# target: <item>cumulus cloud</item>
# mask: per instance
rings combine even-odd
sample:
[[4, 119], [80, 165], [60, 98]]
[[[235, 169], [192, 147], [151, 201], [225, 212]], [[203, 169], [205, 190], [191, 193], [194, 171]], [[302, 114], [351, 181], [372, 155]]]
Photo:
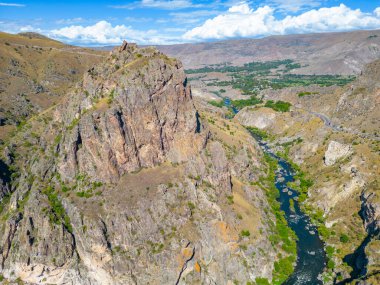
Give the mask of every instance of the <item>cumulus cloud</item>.
[[27, 5], [15, 3], [6, 3], [2, 2], [1, 1], [0, 6], [13, 7], [24, 7]]
[[204, 24], [190, 30], [183, 35], [183, 39], [191, 41], [211, 39], [220, 39], [242, 37], [259, 37], [271, 35], [279, 35], [295, 33], [306, 33], [321, 32], [344, 31], [359, 29], [375, 29], [380, 28], [380, 7], [376, 9], [373, 13], [364, 13], [359, 9], [353, 10], [343, 4], [335, 7], [315, 9], [305, 12], [296, 16], [287, 16], [282, 19], [275, 18], [275, 10], [269, 6], [260, 7], [255, 10], [250, 8], [247, 3], [242, 3], [233, 6], [225, 13], [217, 16], [204, 22]]
[[72, 43], [89, 45], [112, 44], [119, 44], [124, 40], [136, 42], [140, 44], [153, 44], [176, 43], [175, 39], [169, 36], [160, 34], [155, 30], [140, 31], [134, 29], [129, 26], [121, 25], [112, 26], [112, 24], [104, 20], [96, 23], [96, 24], [88, 26], [74, 25], [53, 30], [49, 32], [48, 36], [65, 42]]
[[374, 12], [377, 16], [378, 17], [380, 17], [380, 7], [379, 7], [375, 9]]
[[19, 32], [35, 32], [39, 33], [43, 31], [42, 30], [38, 28], [34, 27], [30, 25], [25, 25], [27, 26], [23, 26], [19, 28]]

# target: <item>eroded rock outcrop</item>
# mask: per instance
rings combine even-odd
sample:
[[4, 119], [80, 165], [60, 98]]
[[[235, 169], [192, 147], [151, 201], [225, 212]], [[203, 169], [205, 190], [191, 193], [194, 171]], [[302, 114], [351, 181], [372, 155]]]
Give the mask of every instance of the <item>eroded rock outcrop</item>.
[[[16, 145], [18, 175], [13, 180], [14, 189], [9, 201], [0, 215], [3, 229], [0, 233], [0, 273], [10, 279], [19, 278], [27, 283], [50, 284], [230, 284], [234, 279], [245, 283], [259, 277], [270, 278], [277, 255], [268, 237], [272, 231], [265, 221], [273, 219], [263, 190], [253, 184], [264, 173], [259, 162], [260, 153], [255, 143], [250, 142], [243, 147], [230, 144], [238, 139], [231, 134], [226, 140], [220, 139], [203, 124], [193, 103], [190, 90], [181, 63], [150, 48], [139, 49], [134, 45], [125, 44], [120, 48], [113, 51], [104, 63], [89, 70], [81, 83], [74, 88], [64, 103], [28, 123], [13, 140], [28, 142]], [[248, 228], [251, 232], [251, 236], [242, 238], [239, 232]], [[265, 271], [256, 261], [265, 264]]]
[[174, 162], [184, 161], [201, 149], [205, 143], [207, 132], [202, 132], [202, 127], [191, 99], [191, 93], [181, 63], [169, 58], [153, 49], [137, 50], [136, 45], [124, 45], [122, 49], [114, 50], [111, 54], [109, 60], [103, 64], [91, 69], [85, 74], [82, 86], [75, 90], [66, 107], [58, 115], [62, 121], [70, 126], [70, 130], [64, 134], [60, 150], [62, 158], [59, 164], [60, 172], [63, 178], [72, 179], [78, 172], [85, 173], [102, 181], [114, 181], [122, 174], [145, 167], [151, 167], [167, 160]]
[[326, 166], [330, 166], [334, 164], [340, 159], [346, 157], [352, 153], [352, 150], [350, 145], [346, 145], [338, 142], [336, 141], [331, 141], [329, 144], [324, 157], [324, 162]]

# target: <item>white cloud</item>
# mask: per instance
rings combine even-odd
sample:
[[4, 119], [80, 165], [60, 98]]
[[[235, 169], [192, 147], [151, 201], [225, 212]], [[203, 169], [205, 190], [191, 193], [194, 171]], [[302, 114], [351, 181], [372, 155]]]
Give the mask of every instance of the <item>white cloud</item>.
[[241, 4], [233, 6], [230, 8], [229, 8], [228, 12], [233, 13], [248, 14], [252, 13], [252, 9], [250, 9], [249, 5], [246, 3], [241, 3]]
[[379, 7], [375, 9], [374, 12], [377, 16], [378, 17], [380, 17], [380, 7]]
[[129, 26], [121, 25], [112, 26], [109, 22], [103, 20], [96, 23], [96, 24], [88, 26], [74, 25], [53, 30], [47, 35], [49, 36], [62, 41], [70, 43], [89, 45], [95, 45], [120, 44], [124, 40], [135, 42], [142, 44], [152, 44], [175, 43], [179, 43], [172, 36], [159, 34], [156, 30], [152, 30], [142, 31], [133, 29]]
[[0, 6], [15, 7], [24, 7], [27, 5], [15, 3], [2, 3], [4, 2], [0, 3]]
[[321, 32], [344, 31], [359, 29], [375, 29], [380, 28], [380, 7], [372, 13], [363, 13], [359, 9], [353, 10], [343, 4], [339, 6], [328, 8], [321, 8], [317, 10], [311, 10], [296, 16], [288, 16], [283, 19], [276, 19], [274, 14], [275, 10], [268, 6], [261, 7], [255, 10], [251, 9], [247, 3], [241, 3], [232, 7], [225, 13], [217, 16], [204, 22], [204, 24], [189, 31], [183, 35], [183, 39], [192, 41], [210, 39], [220, 39], [240, 37], [258, 37], [272, 35], [278, 35], [294, 33], [306, 33]]
[[39, 28], [40, 24], [40, 19], [30, 19], [26, 20], [3, 20], [1, 23], [1, 29], [3, 32], [10, 33], [18, 33], [22, 32], [31, 31], [40, 33], [43, 31]]
[[38, 28], [36, 28], [30, 25], [25, 25], [27, 26], [23, 26], [19, 28], [19, 32], [35, 32], [39, 33], [43, 31], [42, 30]]

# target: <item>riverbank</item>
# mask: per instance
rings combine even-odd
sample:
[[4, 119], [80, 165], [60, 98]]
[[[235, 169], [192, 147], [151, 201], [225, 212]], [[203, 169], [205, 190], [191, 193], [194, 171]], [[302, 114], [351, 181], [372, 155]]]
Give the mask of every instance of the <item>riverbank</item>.
[[[304, 212], [304, 208], [300, 204], [300, 195], [304, 195], [305, 190], [301, 191], [295, 187], [290, 187], [289, 184], [306, 186], [310, 183], [305, 183], [306, 179], [299, 180], [300, 174], [298, 168], [284, 159], [274, 153], [272, 149], [267, 144], [258, 134], [258, 132], [251, 132], [262, 148], [265, 154], [265, 158], [269, 166], [269, 170], [268, 179], [273, 181], [273, 190], [277, 192], [275, 198], [279, 205], [279, 208], [275, 209], [286, 221], [286, 225], [290, 228], [290, 232], [296, 237], [297, 244], [295, 266], [286, 279], [281, 284], [289, 285], [300, 284], [322, 284], [321, 277], [327, 263], [327, 257], [324, 250], [324, 244], [319, 236], [317, 227], [311, 222], [311, 218]], [[276, 280], [272, 280], [275, 285]]]
[[[375, 216], [371, 214], [378, 200], [376, 192], [379, 188], [377, 180], [379, 170], [377, 166], [379, 160], [377, 143], [372, 141], [341, 132], [334, 132], [319, 119], [297, 109], [293, 109], [286, 113], [275, 112], [267, 108], [245, 108], [236, 115], [235, 119], [259, 135], [264, 135], [266, 140], [276, 154], [290, 162], [298, 172], [295, 178], [298, 183], [288, 185], [296, 188], [300, 193], [300, 201], [305, 212], [310, 216], [312, 221], [318, 228], [319, 233], [326, 244], [326, 250], [328, 258], [326, 271], [323, 275], [324, 284], [349, 284], [355, 280], [362, 280], [378, 271], [377, 246], [376, 238], [372, 238], [368, 243], [366, 238], [371, 232], [369, 221], [374, 221]], [[372, 197], [370, 203], [366, 202], [366, 197]]]

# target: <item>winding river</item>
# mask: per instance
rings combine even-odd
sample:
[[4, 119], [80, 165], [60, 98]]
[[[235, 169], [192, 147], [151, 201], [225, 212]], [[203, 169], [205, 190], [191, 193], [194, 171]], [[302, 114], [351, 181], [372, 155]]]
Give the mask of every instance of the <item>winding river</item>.
[[324, 251], [324, 245], [318, 234], [316, 227], [310, 223], [310, 219], [300, 208], [298, 200], [298, 193], [287, 186], [287, 182], [293, 182], [295, 173], [290, 164], [273, 153], [266, 143], [255, 137], [258, 141], [263, 151], [278, 161], [279, 167], [276, 172], [276, 180], [275, 184], [280, 193], [279, 201], [281, 205], [281, 210], [285, 212], [285, 217], [290, 227], [295, 233], [298, 238], [297, 245], [297, 261], [294, 273], [289, 278], [283, 285], [309, 285], [324, 284], [318, 278], [326, 266], [326, 255]]
[[[279, 200], [281, 206], [281, 210], [285, 213], [285, 217], [290, 227], [295, 233], [298, 238], [297, 245], [297, 260], [294, 272], [282, 285], [316, 285], [323, 284], [319, 277], [326, 267], [327, 258], [324, 249], [324, 245], [318, 234], [316, 227], [310, 223], [310, 219], [300, 208], [298, 200], [298, 193], [294, 190], [288, 187], [286, 183], [294, 181], [295, 172], [287, 161], [275, 155], [267, 144], [259, 137], [252, 134], [254, 138], [258, 141], [261, 148], [266, 153], [277, 160], [279, 167], [275, 174], [276, 180], [275, 184], [280, 193]], [[224, 97], [224, 104], [231, 109], [235, 114], [239, 111], [231, 105], [230, 99]]]

